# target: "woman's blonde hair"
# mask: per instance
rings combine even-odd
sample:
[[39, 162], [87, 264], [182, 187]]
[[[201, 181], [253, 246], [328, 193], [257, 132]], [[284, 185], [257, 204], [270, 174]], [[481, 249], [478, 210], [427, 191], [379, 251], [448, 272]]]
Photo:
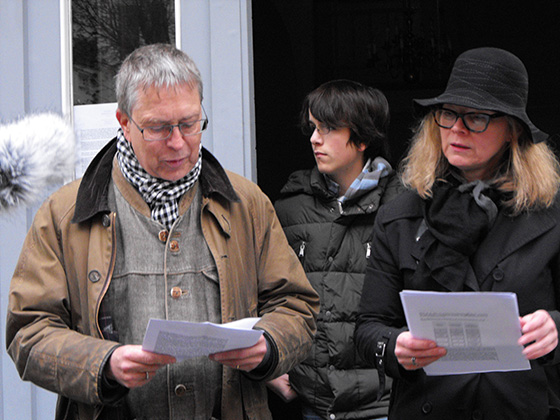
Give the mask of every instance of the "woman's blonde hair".
[[[514, 117], [506, 116], [512, 136], [509, 149], [504, 154], [504, 158], [493, 179], [489, 180], [497, 189], [507, 194], [510, 199], [503, 203], [515, 215], [527, 211], [551, 206], [560, 186], [560, 165], [558, 159], [546, 142], [533, 143], [523, 127]], [[404, 185], [415, 190], [423, 198], [432, 197], [432, 188], [436, 180], [444, 178], [449, 174], [450, 166], [442, 151], [440, 129], [435, 122], [432, 112], [428, 112], [420, 122], [415, 132], [407, 155], [400, 164], [401, 179]]]

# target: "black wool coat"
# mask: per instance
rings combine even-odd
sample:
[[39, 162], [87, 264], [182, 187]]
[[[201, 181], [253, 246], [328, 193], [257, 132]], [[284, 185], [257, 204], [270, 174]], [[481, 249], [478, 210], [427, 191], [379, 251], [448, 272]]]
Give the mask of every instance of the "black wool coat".
[[[406, 371], [398, 363], [394, 353], [396, 338], [400, 332], [407, 330], [406, 322], [398, 292], [404, 289], [439, 291], [461, 291], [470, 289], [452, 290], [431, 278], [417, 281], [412, 279], [418, 260], [422, 258], [422, 240], [415, 241], [423, 217], [421, 201], [417, 194], [407, 191], [379, 211], [375, 224], [372, 255], [367, 267], [355, 336], [358, 351], [364, 359], [374, 363], [377, 341], [388, 339], [383, 368], [393, 380], [389, 419], [489, 419], [544, 420], [560, 405], [559, 394], [558, 367], [560, 352], [558, 348], [546, 356], [531, 362], [531, 369], [525, 371], [439, 376], [426, 376], [423, 370]], [[558, 201], [550, 208], [511, 217], [500, 211], [493, 226], [471, 259], [472, 272], [467, 284], [475, 286], [470, 290], [514, 292], [517, 296], [521, 317], [542, 308], [548, 311], [559, 328], [560, 323], [560, 205]]]

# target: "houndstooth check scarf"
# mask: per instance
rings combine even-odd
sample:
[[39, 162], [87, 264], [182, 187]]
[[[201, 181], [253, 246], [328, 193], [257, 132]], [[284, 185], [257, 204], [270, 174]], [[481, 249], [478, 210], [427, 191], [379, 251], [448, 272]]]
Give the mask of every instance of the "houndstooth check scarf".
[[160, 223], [169, 229], [178, 217], [178, 207], [179, 199], [192, 187], [199, 177], [202, 163], [201, 153], [197, 162], [193, 168], [186, 176], [179, 180], [175, 181], [167, 181], [152, 176], [143, 169], [135, 155], [132, 146], [125, 138], [121, 128], [117, 134], [117, 159], [121, 170], [126, 179], [137, 189], [151, 210], [151, 215], [152, 219]]

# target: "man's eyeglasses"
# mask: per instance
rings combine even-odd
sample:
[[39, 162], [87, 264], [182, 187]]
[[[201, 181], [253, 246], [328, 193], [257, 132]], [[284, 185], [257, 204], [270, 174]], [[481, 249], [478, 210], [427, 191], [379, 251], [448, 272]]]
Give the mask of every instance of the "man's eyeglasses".
[[302, 125], [301, 130], [302, 128], [302, 133], [306, 136], [312, 136], [315, 130], [322, 136], [324, 136], [330, 133], [331, 131], [336, 129], [336, 128], [328, 126], [328, 125], [321, 124], [318, 126], [312, 123], [309, 123], [305, 125]]
[[195, 121], [182, 123], [157, 126], [151, 126], [142, 128], [134, 121], [130, 115], [129, 116], [130, 120], [134, 123], [146, 141], [161, 141], [166, 140], [171, 137], [174, 127], [177, 127], [183, 136], [191, 136], [199, 134], [206, 130], [208, 125], [208, 119], [205, 112], [204, 107], [201, 108], [205, 118]]
[[462, 114], [446, 108], [439, 108], [434, 113], [434, 117], [435, 121], [440, 127], [449, 129], [453, 127], [459, 117], [467, 129], [472, 132], [481, 133], [487, 129], [489, 124], [492, 119], [504, 116], [506, 114], [500, 113], [491, 114], [472, 112]]

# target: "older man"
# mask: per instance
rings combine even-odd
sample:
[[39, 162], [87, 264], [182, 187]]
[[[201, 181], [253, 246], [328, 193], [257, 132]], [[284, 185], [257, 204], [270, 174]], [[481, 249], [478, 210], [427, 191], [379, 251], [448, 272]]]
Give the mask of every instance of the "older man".
[[[22, 378], [59, 394], [56, 419], [269, 419], [264, 382], [289, 370], [306, 356], [314, 334], [318, 300], [285, 237], [271, 204], [256, 185], [238, 175], [224, 170], [213, 156], [201, 146], [201, 135], [209, 123], [202, 104], [202, 82], [196, 64], [185, 54], [169, 45], [159, 44], [139, 48], [125, 59], [116, 79], [118, 105], [117, 118], [121, 126], [116, 136], [94, 159], [82, 179], [65, 186], [49, 198], [38, 211], [24, 245], [11, 285], [7, 327], [7, 348]], [[225, 322], [253, 316], [262, 317], [255, 327], [265, 332], [255, 346], [178, 362], [173, 357], [144, 351], [140, 345], [149, 319]]]

